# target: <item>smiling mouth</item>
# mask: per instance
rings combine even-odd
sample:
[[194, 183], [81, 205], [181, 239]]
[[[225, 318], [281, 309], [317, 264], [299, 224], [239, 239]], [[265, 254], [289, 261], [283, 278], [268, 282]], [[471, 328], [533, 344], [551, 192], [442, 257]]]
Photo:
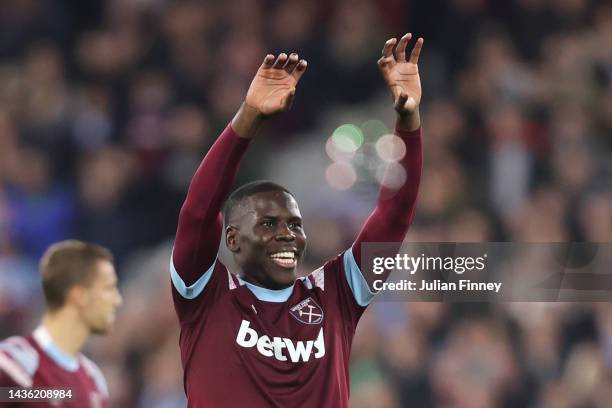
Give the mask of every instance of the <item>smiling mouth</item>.
[[297, 260], [296, 253], [292, 251], [283, 251], [281, 252], [276, 252], [269, 255], [273, 262], [278, 265], [285, 268], [294, 268], [297, 264]]

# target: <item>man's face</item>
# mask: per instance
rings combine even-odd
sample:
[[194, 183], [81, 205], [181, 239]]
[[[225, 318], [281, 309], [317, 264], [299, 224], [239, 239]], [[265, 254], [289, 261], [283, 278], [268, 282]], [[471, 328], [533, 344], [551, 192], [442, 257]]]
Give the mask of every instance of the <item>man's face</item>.
[[115, 320], [116, 310], [122, 302], [122, 298], [117, 287], [117, 278], [113, 264], [109, 261], [103, 260], [99, 260], [96, 264], [96, 272], [94, 280], [89, 287], [85, 288], [85, 301], [81, 310], [81, 315], [84, 322], [89, 328], [91, 333], [96, 334], [105, 334], [111, 330]]
[[227, 246], [234, 254], [235, 260], [242, 269], [243, 277], [246, 281], [271, 289], [281, 289], [292, 285], [296, 278], [297, 265], [303, 254], [306, 246], [306, 236], [303, 229], [301, 215], [296, 201], [291, 195], [284, 192], [261, 192], [247, 197], [233, 210], [227, 230]]

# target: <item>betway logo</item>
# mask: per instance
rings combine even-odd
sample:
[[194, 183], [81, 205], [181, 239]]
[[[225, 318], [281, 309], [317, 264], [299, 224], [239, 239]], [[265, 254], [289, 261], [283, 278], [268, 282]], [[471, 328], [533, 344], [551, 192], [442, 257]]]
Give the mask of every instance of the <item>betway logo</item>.
[[280, 361], [285, 361], [289, 360], [295, 363], [302, 361], [307, 362], [313, 352], [313, 348], [317, 350], [314, 353], [314, 358], [321, 359], [325, 354], [325, 349], [323, 329], [321, 328], [316, 340], [300, 341], [295, 342], [288, 338], [274, 337], [272, 339], [266, 335], [259, 337], [256, 331], [250, 327], [250, 322], [243, 319], [236, 339], [237, 344], [246, 348], [256, 347], [258, 352], [267, 357], [273, 357]]

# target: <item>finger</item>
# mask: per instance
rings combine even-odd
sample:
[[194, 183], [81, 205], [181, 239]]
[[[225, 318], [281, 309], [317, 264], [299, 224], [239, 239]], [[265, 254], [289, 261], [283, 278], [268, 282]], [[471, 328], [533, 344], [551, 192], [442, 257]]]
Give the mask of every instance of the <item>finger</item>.
[[261, 68], [271, 68], [275, 59], [274, 55], [270, 54], [267, 54], [263, 61]]
[[405, 54], [406, 48], [406, 47], [408, 43], [412, 37], [412, 33], [408, 33], [401, 37], [396, 49], [397, 61], [400, 62], [405, 62], [406, 60]]
[[294, 53], [291, 53], [289, 57], [288, 61], [285, 67], [286, 72], [290, 74], [295, 70], [298, 65], [299, 57], [298, 59], [298, 54]]
[[389, 64], [392, 60], [392, 58], [382, 56], [377, 62], [378, 66], [381, 71], [385, 69]]
[[307, 67], [307, 61], [303, 59], [301, 60], [300, 60], [295, 69], [292, 73], [296, 81], [299, 81], [301, 77], [304, 73]]
[[383, 57], [389, 57], [393, 56], [393, 48], [396, 43], [396, 38], [391, 38], [385, 42], [382, 52]]
[[287, 61], [287, 54], [283, 53], [281, 53], [276, 60], [277, 61], [273, 64], [273, 68], [276, 69], [283, 69]]
[[418, 39], [411, 53], [409, 62], [412, 63], [417, 64], [419, 59], [420, 53], [424, 42], [424, 38], [418, 38]]
[[282, 103], [282, 110], [285, 111], [289, 110], [291, 108], [295, 95], [296, 88], [292, 88], [291, 89], [287, 95], [284, 99]]

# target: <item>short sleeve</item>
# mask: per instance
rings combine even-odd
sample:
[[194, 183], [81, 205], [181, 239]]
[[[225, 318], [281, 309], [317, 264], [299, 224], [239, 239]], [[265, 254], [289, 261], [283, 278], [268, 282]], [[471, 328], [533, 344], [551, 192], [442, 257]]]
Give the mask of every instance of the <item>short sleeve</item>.
[[11, 337], [0, 343], [0, 386], [10, 386], [31, 387], [33, 382], [33, 378], [39, 366], [39, 357], [38, 353], [25, 338], [19, 337]]
[[172, 294], [175, 309], [180, 321], [181, 325], [189, 324], [197, 319], [224, 293], [236, 287], [236, 280], [221, 261], [217, 259], [211, 267], [192, 285], [188, 287], [184, 284], [174, 269], [174, 265], [170, 262]]
[[313, 286], [320, 288], [328, 308], [333, 308], [337, 310], [350, 335], [354, 334], [358, 321], [375, 294], [371, 292], [352, 254], [351, 248], [326, 262], [324, 266], [310, 274], [308, 278]]

